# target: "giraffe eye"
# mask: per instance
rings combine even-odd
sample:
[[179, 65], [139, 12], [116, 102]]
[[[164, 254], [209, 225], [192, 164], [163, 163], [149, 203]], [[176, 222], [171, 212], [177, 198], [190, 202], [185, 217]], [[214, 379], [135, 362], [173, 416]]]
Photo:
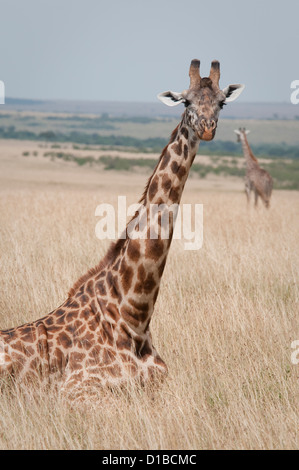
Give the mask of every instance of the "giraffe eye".
[[186, 108], [191, 104], [189, 100], [188, 102], [187, 98], [184, 103], [184, 104]]
[[222, 108], [226, 105], [225, 100], [224, 100], [220, 102], [219, 105], [220, 109], [224, 109]]

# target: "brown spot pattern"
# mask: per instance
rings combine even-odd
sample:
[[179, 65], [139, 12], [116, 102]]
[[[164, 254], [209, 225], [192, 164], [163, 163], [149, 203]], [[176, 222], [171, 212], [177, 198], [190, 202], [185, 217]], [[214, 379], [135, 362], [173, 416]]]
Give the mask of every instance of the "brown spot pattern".
[[[112, 377], [121, 377], [124, 371], [134, 377], [138, 375], [141, 380], [155, 375], [157, 371], [165, 368], [165, 364], [157, 355], [152, 345], [149, 330], [150, 317], [159, 292], [159, 283], [164, 270], [168, 250], [171, 240], [152, 239], [134, 240], [127, 238], [112, 244], [106, 256], [102, 262], [79, 279], [69, 293], [69, 298], [61, 306], [39, 321], [0, 333], [1, 338], [3, 334], [10, 345], [12, 352], [8, 359], [14, 361], [13, 371], [22, 370], [27, 365], [31, 372], [45, 370], [62, 372], [68, 366], [68, 386], [75, 386], [80, 380], [91, 385], [100, 384]], [[189, 154], [188, 140], [190, 135], [187, 127], [181, 125], [180, 131], [176, 129], [172, 135], [169, 145], [164, 149], [152, 177], [149, 181], [144, 201], [148, 210], [147, 199], [159, 205], [168, 202], [165, 193], [171, 202], [179, 202], [188, 165], [175, 160], [182, 155], [186, 161]], [[140, 226], [147, 221], [148, 212], [144, 212]], [[84, 380], [86, 369], [91, 376]], [[161, 226], [161, 213], [157, 221]], [[147, 365], [148, 358], [151, 365]]]

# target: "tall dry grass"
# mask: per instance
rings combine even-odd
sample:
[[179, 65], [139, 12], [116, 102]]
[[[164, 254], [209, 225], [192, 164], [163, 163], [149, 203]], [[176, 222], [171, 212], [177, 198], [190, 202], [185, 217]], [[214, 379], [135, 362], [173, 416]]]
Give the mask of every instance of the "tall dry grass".
[[[28, 396], [13, 386], [4, 387], [0, 400], [0, 448], [5, 449], [205, 449], [298, 449], [298, 388], [299, 366], [291, 363], [291, 342], [299, 338], [298, 319], [298, 219], [299, 193], [275, 192], [271, 210], [246, 211], [245, 196], [239, 192], [199, 192], [194, 184], [185, 191], [184, 202], [204, 203], [204, 241], [202, 249], [196, 252], [185, 252], [181, 242], [173, 241], [152, 323], [154, 344], [169, 367], [169, 378], [152, 397], [138, 389], [129, 395], [112, 396], [91, 412], [70, 409], [58, 401], [55, 391], [43, 393], [37, 391]], [[1, 191], [1, 266], [0, 326], [6, 328], [39, 318], [60, 304], [65, 298], [69, 288], [79, 275], [98, 262], [109, 244], [96, 239], [94, 232], [96, 221], [93, 210], [101, 202], [116, 202], [114, 184], [111, 189], [87, 190], [68, 190], [59, 187], [56, 192], [51, 188], [12, 190]], [[127, 179], [127, 192], [130, 202], [136, 201], [139, 195]]]

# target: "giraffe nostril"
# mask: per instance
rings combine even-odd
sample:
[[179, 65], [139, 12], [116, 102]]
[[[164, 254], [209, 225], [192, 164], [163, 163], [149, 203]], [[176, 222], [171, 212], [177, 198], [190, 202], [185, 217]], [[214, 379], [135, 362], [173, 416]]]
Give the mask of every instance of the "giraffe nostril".
[[201, 119], [200, 124], [200, 125], [203, 129], [214, 130], [216, 127], [216, 122], [215, 120], [211, 120]]

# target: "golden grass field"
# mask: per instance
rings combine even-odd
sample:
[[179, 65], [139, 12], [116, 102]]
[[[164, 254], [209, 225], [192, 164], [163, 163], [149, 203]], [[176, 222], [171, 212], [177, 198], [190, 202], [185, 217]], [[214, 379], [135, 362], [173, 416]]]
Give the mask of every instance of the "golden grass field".
[[[247, 210], [242, 180], [236, 179], [192, 179], [187, 182], [182, 203], [204, 203], [204, 240], [202, 249], [194, 252], [183, 251], [182, 241], [174, 241], [171, 248], [152, 322], [152, 332], [155, 346], [169, 367], [169, 378], [152, 396], [137, 390], [129, 395], [112, 396], [91, 411], [72, 410], [58, 400], [56, 391], [45, 393], [37, 391], [26, 394], [14, 387], [4, 387], [0, 399], [0, 449], [297, 449], [299, 444], [299, 413], [298, 406], [299, 366], [291, 363], [291, 342], [299, 339], [298, 316], [298, 270], [299, 192], [274, 191], [271, 208], [268, 212], [263, 208]], [[112, 173], [64, 162], [53, 162], [37, 157], [22, 158], [22, 150], [27, 144], [7, 142], [0, 146], [1, 274], [0, 327], [4, 329], [37, 319], [61, 304], [77, 277], [96, 264], [104, 254], [109, 242], [95, 238], [95, 207], [102, 202], [117, 203], [117, 195], [128, 195], [128, 203], [138, 202], [147, 178], [145, 174]]]

